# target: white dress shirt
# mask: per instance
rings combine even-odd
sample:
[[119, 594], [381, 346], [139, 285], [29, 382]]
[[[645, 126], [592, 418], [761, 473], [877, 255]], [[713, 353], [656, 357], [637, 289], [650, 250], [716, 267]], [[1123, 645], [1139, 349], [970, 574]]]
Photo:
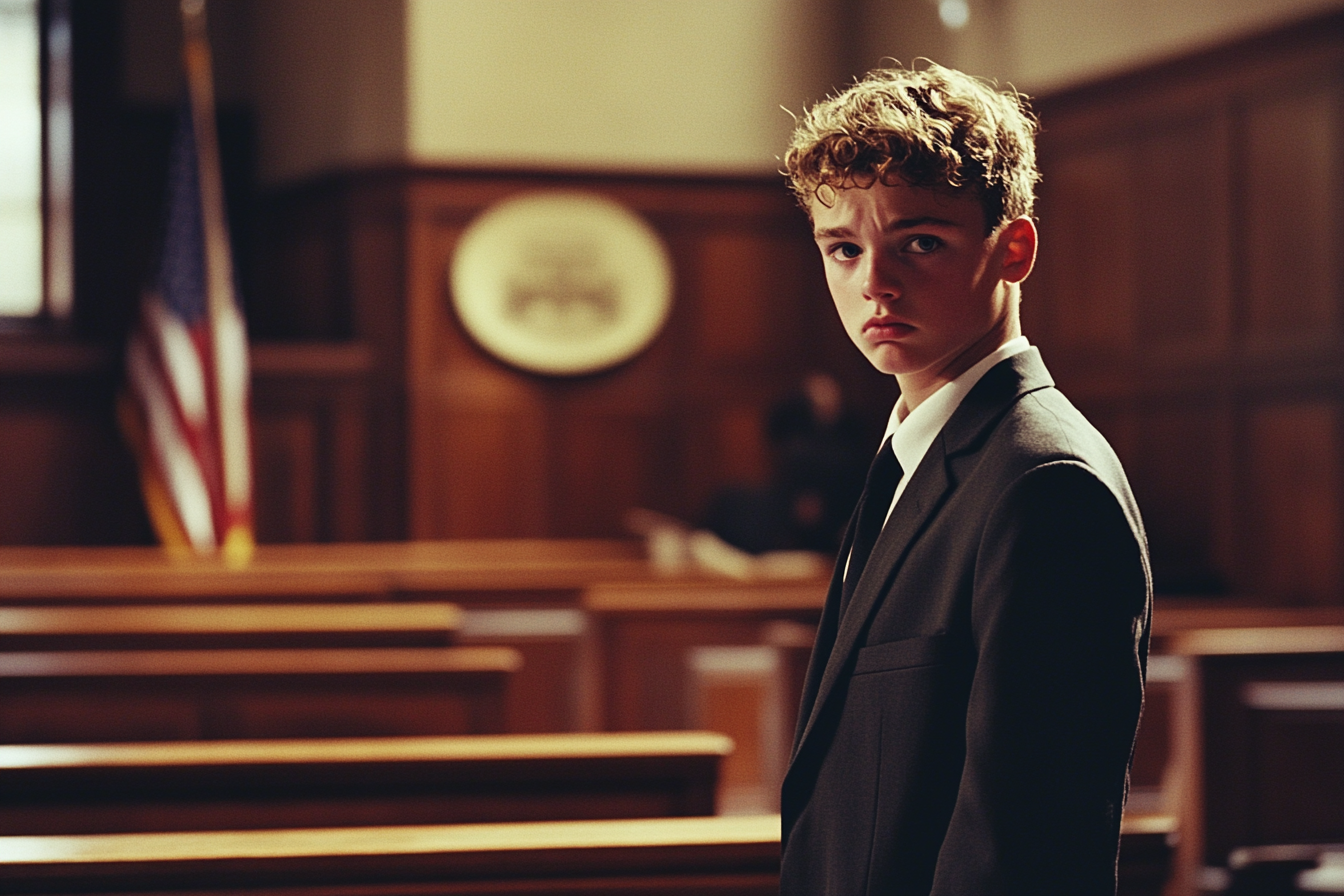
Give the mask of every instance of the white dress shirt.
[[898, 399], [892, 411], [883, 439], [890, 436], [892, 449], [895, 454], [903, 474], [896, 488], [888, 514], [888, 518], [928, 449], [965, 397], [987, 371], [1000, 362], [1030, 349], [1030, 344], [1025, 336], [1018, 336], [1008, 341], [952, 381], [943, 385], [911, 411], [906, 409], [904, 395]]
[[[906, 408], [904, 396], [900, 397], [893, 408], [883, 439], [891, 438], [891, 447], [903, 472], [886, 515], [888, 519], [925, 454], [964, 398], [987, 371], [1000, 362], [1023, 352], [1031, 347], [1025, 336], [1018, 336], [1008, 341], [952, 381], [946, 383], [911, 411]], [[845, 573], [847, 577], [849, 562], [847, 557]]]

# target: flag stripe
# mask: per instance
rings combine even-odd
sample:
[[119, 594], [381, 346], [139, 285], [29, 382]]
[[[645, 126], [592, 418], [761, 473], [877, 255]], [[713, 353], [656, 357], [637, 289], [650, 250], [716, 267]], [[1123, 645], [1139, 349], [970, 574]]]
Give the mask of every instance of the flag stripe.
[[183, 3], [188, 99], [181, 110], [170, 156], [163, 242], [156, 274], [143, 296], [140, 316], [127, 349], [127, 380], [135, 411], [128, 426], [142, 466], [142, 481], [155, 526], [166, 544], [185, 536], [196, 551], [225, 549], [226, 561], [249, 551], [252, 543], [253, 493], [250, 443], [248, 349], [245, 325], [236, 300], [215, 133], [208, 44], [204, 32], [204, 2]]
[[191, 448], [179, 423], [179, 418], [167, 387], [141, 338], [134, 338], [127, 353], [131, 381], [144, 413], [149, 453], [159, 476], [175, 506], [179, 520], [192, 546], [198, 550], [209, 550], [217, 544], [209, 490], [197, 461], [199, 457]]

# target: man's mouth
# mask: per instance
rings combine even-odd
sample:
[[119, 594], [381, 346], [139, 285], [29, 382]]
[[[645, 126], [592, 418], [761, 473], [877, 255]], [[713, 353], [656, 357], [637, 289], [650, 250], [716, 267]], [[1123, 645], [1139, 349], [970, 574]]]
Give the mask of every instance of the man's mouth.
[[862, 331], [865, 338], [875, 342], [880, 341], [898, 339], [906, 336], [915, 331], [915, 326], [896, 320], [879, 320], [875, 319], [867, 322], [864, 326]]

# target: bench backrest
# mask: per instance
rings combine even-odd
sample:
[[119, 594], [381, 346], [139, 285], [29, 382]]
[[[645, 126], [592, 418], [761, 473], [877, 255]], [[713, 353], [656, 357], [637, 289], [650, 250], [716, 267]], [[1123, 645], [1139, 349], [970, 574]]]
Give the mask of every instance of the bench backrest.
[[0, 607], [0, 651], [238, 649], [291, 648], [448, 647], [462, 623], [462, 611], [451, 603], [423, 603], [267, 604], [109, 607]]
[[0, 835], [273, 828], [709, 815], [714, 813], [720, 760], [732, 750], [731, 739], [711, 731], [465, 736], [127, 744], [0, 746]]
[[1344, 625], [1189, 631], [1173, 638], [1172, 649], [1188, 657], [1192, 667], [1179, 696], [1177, 743], [1184, 788], [1178, 861], [1182, 881], [1195, 881], [1206, 867], [1225, 867], [1231, 850], [1253, 845], [1344, 841], [1344, 650]]
[[504, 729], [504, 697], [509, 678], [521, 661], [517, 651], [503, 647], [452, 647], [288, 650], [221, 650], [0, 653], [0, 743], [38, 743], [499, 733]]
[[67, 837], [0, 838], [0, 888], [8, 892], [169, 892], [181, 894], [227, 891], [232, 893], [311, 894], [336, 886], [342, 894], [413, 892], [449, 892], [461, 896], [490, 893], [533, 894], [608, 892], [692, 896], [697, 893], [752, 896], [778, 893], [779, 816], [738, 816], [463, 825], [238, 832], [120, 834]]

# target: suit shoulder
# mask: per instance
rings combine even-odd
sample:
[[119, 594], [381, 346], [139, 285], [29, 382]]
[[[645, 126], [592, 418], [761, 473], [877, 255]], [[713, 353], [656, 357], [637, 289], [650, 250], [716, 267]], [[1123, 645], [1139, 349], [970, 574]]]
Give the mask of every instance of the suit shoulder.
[[1073, 488], [1108, 493], [1120, 506], [1136, 531], [1142, 532], [1141, 518], [1122, 464], [1108, 441], [1061, 392], [1050, 387], [1024, 395], [1001, 421], [986, 446], [986, 456], [1002, 456], [1005, 466], [1002, 472], [1005, 487], [1010, 483], [1037, 488]]
[[[984, 441], [965, 457], [952, 459], [954, 478], [960, 481], [975, 480], [977, 491], [990, 490], [999, 493], [1031, 470], [1061, 461], [1071, 462], [1094, 477], [1112, 493], [1131, 518], [1138, 520], [1138, 510], [1120, 460], [1105, 438], [1063, 394], [1054, 388], [1042, 388], [1021, 395], [984, 435]], [[1059, 471], [1045, 478], [1073, 475]]]
[[1061, 392], [1053, 388], [1045, 388], [1025, 394], [1011, 407], [990, 435], [986, 448], [991, 451], [1013, 453], [1029, 465], [1065, 459], [1077, 460], [1094, 469], [1104, 480], [1114, 473], [1123, 476], [1118, 458], [1107, 440]]

